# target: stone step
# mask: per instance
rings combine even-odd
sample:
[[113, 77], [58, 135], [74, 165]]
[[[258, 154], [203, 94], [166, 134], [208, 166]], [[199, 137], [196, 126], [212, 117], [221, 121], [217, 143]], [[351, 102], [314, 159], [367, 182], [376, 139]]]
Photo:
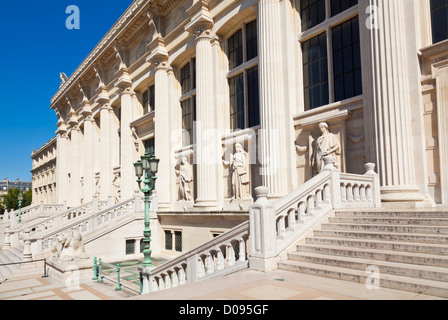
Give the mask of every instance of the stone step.
[[386, 232], [364, 231], [332, 230], [315, 230], [313, 235], [320, 237], [331, 237], [353, 239], [367, 239], [372, 240], [395, 241], [414, 242], [436, 244], [448, 244], [448, 235], [421, 234], [417, 233], [410, 234], [406, 233], [392, 233]]
[[334, 257], [344, 257], [386, 261], [428, 266], [435, 266], [448, 268], [448, 257], [444, 256], [420, 253], [411, 253], [396, 251], [359, 248], [344, 247], [317, 245], [308, 244], [306, 245], [297, 245], [297, 255], [299, 256], [304, 253], [312, 253], [331, 256]]
[[387, 233], [416, 233], [431, 234], [448, 235], [448, 226], [445, 227], [441, 226], [417, 226], [409, 225], [405, 226], [401, 225], [384, 225], [362, 224], [355, 224], [333, 223], [324, 223], [320, 226], [322, 230], [334, 230], [357, 231], [386, 232]]
[[448, 218], [448, 211], [442, 212], [444, 211], [428, 211], [430, 212], [424, 211], [422, 212], [416, 211], [360, 211], [335, 211], [335, 217], [373, 217], [378, 218], [382, 217], [399, 218]]
[[[371, 278], [372, 274], [364, 269], [365, 270], [358, 270], [332, 266], [324, 265], [320, 265], [299, 261], [287, 261], [279, 263], [279, 269], [326, 277], [355, 282], [360, 283], [367, 283], [371, 285], [376, 283]], [[448, 298], [448, 283], [444, 282], [394, 275], [383, 273], [379, 273], [379, 287], [382, 287], [407, 291]]]
[[394, 250], [408, 252], [424, 253], [438, 255], [448, 255], [448, 244], [424, 244], [416, 242], [394, 242], [378, 240], [363, 240], [329, 237], [312, 237], [304, 239], [307, 244], [324, 245], [348, 247], [387, 250]]
[[370, 224], [393, 225], [401, 225], [424, 226], [448, 226], [448, 219], [442, 218], [402, 218], [380, 217], [329, 217], [329, 223], [344, 224]]
[[410, 278], [425, 279], [435, 281], [448, 282], [448, 268], [424, 265], [415, 265], [404, 263], [388, 261], [349, 257], [333, 256], [316, 253], [293, 252], [288, 255], [288, 261], [296, 261], [321, 265], [358, 270], [366, 272], [370, 266], [377, 269], [380, 274], [387, 274], [410, 277]]

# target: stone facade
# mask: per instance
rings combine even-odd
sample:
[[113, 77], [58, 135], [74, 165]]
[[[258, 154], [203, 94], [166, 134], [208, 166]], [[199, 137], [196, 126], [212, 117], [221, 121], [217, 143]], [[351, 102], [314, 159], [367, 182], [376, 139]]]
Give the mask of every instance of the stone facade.
[[[55, 202], [76, 206], [92, 200], [94, 195], [103, 201], [116, 196], [115, 176], [120, 176], [120, 200], [131, 198], [137, 188], [132, 164], [147, 150], [161, 158], [156, 189], [162, 230], [165, 220], [168, 233], [183, 227], [175, 223], [180, 220], [185, 225], [202, 225], [211, 238], [213, 228], [220, 232], [219, 220], [227, 229], [241, 221], [231, 214], [220, 217], [216, 212], [246, 212], [253, 201], [255, 188], [262, 185], [269, 188], [271, 199], [280, 199], [317, 174], [313, 166], [320, 123], [325, 122], [339, 145], [338, 169], [344, 172], [363, 174], [365, 162], [377, 163], [384, 205], [415, 207], [448, 205], [448, 172], [443, 165], [448, 146], [445, 136], [447, 116], [443, 103], [448, 103], [444, 81], [448, 54], [447, 41], [433, 43], [430, 0], [409, 0], [399, 1], [377, 0], [342, 1], [333, 0], [299, 1], [260, 0], [236, 1], [135, 0], [126, 12], [71, 76], [64, 81], [50, 103], [59, 119], [55, 141], [57, 154]], [[237, 143], [242, 146], [251, 164], [245, 182], [245, 197], [234, 197], [234, 173], [228, 163], [235, 152]], [[193, 179], [188, 184], [190, 197], [182, 196], [184, 185], [179, 174], [182, 158], [191, 165]], [[186, 220], [175, 219], [190, 214]]]
[[31, 157], [33, 164], [31, 172], [32, 174], [32, 194], [33, 204], [55, 204], [56, 198], [56, 171], [57, 161], [56, 159], [57, 155], [56, 151], [57, 147], [57, 143], [56, 138], [54, 138], [36, 151], [33, 150]]

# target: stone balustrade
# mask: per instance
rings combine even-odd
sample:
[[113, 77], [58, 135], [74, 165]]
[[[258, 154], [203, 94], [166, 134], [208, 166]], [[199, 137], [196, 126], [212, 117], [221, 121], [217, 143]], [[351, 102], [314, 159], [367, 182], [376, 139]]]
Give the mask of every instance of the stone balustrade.
[[176, 287], [186, 284], [193, 283], [209, 279], [214, 277], [221, 276], [247, 268], [249, 263], [247, 246], [247, 242], [249, 234], [249, 223], [248, 221], [219, 236], [199, 247], [154, 269], [152, 268], [142, 268], [143, 280], [143, 294]]
[[377, 175], [374, 171], [375, 164], [366, 164], [367, 172], [363, 175], [341, 173], [333, 167], [334, 160], [331, 156], [324, 159], [325, 167], [322, 172], [283, 198], [273, 203], [267, 200], [269, 190], [263, 186], [256, 189], [258, 199], [250, 208], [251, 259], [250, 264], [252, 269], [263, 271], [268, 271], [276, 269], [280, 254], [285, 251], [332, 210], [346, 208], [375, 208], [381, 206], [379, 181]]
[[[52, 246], [58, 242], [58, 237], [69, 230], [78, 230], [83, 235], [120, 218], [134, 212], [143, 210], [143, 200], [141, 196], [138, 195], [128, 200], [118, 204], [104, 208], [101, 207], [97, 210], [90, 210], [90, 212], [85, 212], [85, 207], [73, 210], [57, 219], [60, 222], [56, 225], [36, 232], [31, 232], [29, 240], [31, 244], [31, 249], [33, 258], [51, 255]], [[95, 201], [92, 205], [95, 206]]]

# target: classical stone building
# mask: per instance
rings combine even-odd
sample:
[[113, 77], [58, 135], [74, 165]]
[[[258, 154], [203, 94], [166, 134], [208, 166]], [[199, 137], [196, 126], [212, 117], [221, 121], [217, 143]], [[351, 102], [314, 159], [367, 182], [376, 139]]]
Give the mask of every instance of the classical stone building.
[[31, 173], [32, 173], [32, 194], [33, 204], [54, 204], [56, 199], [56, 149], [57, 139], [54, 138], [36, 151], [33, 150], [31, 157], [33, 162]]
[[[115, 199], [121, 201], [132, 197], [137, 188], [133, 165], [146, 150], [160, 158], [157, 186], [158, 214], [163, 235], [175, 242], [177, 236], [191, 239], [191, 246], [201, 243], [246, 219], [248, 207], [253, 201], [254, 189], [260, 185], [268, 186], [272, 200], [281, 198], [311, 178], [318, 170], [315, 164], [321, 122], [337, 141], [337, 167], [344, 172], [363, 174], [365, 162], [377, 164], [384, 204], [410, 207], [448, 205], [448, 171], [444, 165], [448, 149], [447, 132], [446, 89], [448, 57], [447, 2], [424, 0], [273, 0], [223, 1], [173, 0], [135, 0], [123, 15], [69, 78], [62, 77], [62, 84], [50, 102], [59, 119], [56, 139], [35, 154], [35, 158], [48, 147], [57, 150], [47, 162], [57, 160], [54, 178], [32, 187], [38, 194], [48, 184], [54, 193], [54, 202], [72, 207], [91, 201], [95, 195], [101, 200]], [[51, 171], [52, 166], [38, 162], [34, 168], [36, 180], [44, 167]], [[242, 145], [243, 153], [236, 157], [237, 144]]]

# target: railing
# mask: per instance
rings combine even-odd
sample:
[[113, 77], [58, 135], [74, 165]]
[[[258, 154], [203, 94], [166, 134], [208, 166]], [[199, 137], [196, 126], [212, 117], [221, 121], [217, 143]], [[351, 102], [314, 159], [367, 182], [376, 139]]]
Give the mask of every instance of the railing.
[[[238, 271], [249, 267], [249, 259], [251, 269], [267, 271], [276, 269], [280, 254], [289, 247], [333, 209], [340, 208], [371, 208], [381, 206], [378, 177], [374, 170], [375, 164], [366, 164], [367, 171], [365, 175], [342, 174], [333, 167], [334, 157], [324, 157], [325, 167], [322, 172], [283, 198], [273, 203], [267, 200], [269, 190], [265, 187], [256, 188], [257, 201], [250, 207], [250, 219], [242, 224], [195, 249], [154, 269], [148, 268], [142, 268], [143, 282], [143, 294], [180, 286], [185, 284], [197, 282]], [[250, 260], [246, 247], [250, 242]]]
[[334, 160], [331, 156], [324, 159], [326, 165], [323, 171], [319, 174], [285, 197], [272, 204], [267, 199], [269, 190], [263, 186], [256, 189], [258, 200], [250, 207], [251, 255], [251, 268], [263, 271], [275, 270], [279, 255], [293, 244], [333, 209], [346, 208], [373, 208], [381, 206], [378, 175], [373, 171], [375, 164], [366, 164], [367, 171], [365, 175], [359, 175], [340, 173], [333, 166]]
[[142, 294], [159, 291], [205, 280], [218, 276], [222, 276], [234, 272], [247, 268], [249, 261], [247, 251], [247, 242], [249, 234], [249, 221], [244, 223], [219, 236], [199, 247], [154, 269], [148, 268], [142, 268], [143, 285]]
[[90, 214], [78, 216], [74, 219], [67, 220], [56, 227], [32, 234], [28, 236], [25, 242], [25, 251], [30, 245], [33, 257], [39, 254], [47, 255], [52, 247], [52, 245], [58, 242], [58, 237], [68, 230], [78, 230], [82, 235], [119, 218], [133, 212], [142, 210], [142, 197], [136, 195], [135, 197], [123, 202]]
[[[121, 268], [120, 264], [113, 265], [113, 264], [104, 263], [101, 258], [98, 260], [96, 256], [94, 259], [94, 277], [91, 279], [99, 283], [103, 283], [104, 279], [112, 282], [117, 284], [116, 285], [115, 291], [122, 291], [123, 287], [136, 293], [141, 294], [142, 290], [142, 276], [141, 272], [135, 272], [128, 269], [130, 268]], [[136, 275], [139, 277], [140, 285], [140, 290], [136, 290], [130, 286], [123, 284], [121, 280], [123, 271], [129, 274]], [[108, 266], [112, 271], [116, 273], [116, 278], [110, 278], [106, 276], [103, 276], [103, 266]]]
[[93, 200], [93, 201], [71, 209], [60, 211], [66, 206], [54, 205], [44, 205], [42, 204], [36, 207], [38, 211], [34, 210], [33, 214], [39, 214], [55, 212], [55, 214], [47, 218], [33, 223], [31, 222], [22, 222], [20, 225], [12, 222], [17, 220], [10, 221], [9, 225], [5, 229], [5, 238], [6, 248], [13, 247], [20, 244], [24, 237], [25, 233], [29, 233], [31, 235], [55, 228], [67, 221], [79, 218], [89, 213], [98, 211], [108, 206], [108, 201], [101, 201]]
[[[49, 212], [60, 212], [64, 210], [65, 206], [60, 204], [50, 205], [39, 204], [35, 205], [31, 205], [20, 209], [21, 213], [22, 220], [26, 220], [30, 221], [35, 218], [40, 216], [42, 213]], [[8, 223], [13, 227], [18, 227], [19, 225], [18, 221], [19, 215], [19, 210], [11, 211], [9, 212], [5, 212], [3, 222]]]
[[43, 261], [44, 263], [44, 270], [42, 278], [46, 278], [48, 277], [47, 268], [47, 264], [46, 259], [41, 259], [39, 260], [31, 261], [19, 262], [15, 262], [3, 264], [0, 264], [0, 267], [8, 266], [13, 265], [19, 265], [32, 263], [41, 262]]

